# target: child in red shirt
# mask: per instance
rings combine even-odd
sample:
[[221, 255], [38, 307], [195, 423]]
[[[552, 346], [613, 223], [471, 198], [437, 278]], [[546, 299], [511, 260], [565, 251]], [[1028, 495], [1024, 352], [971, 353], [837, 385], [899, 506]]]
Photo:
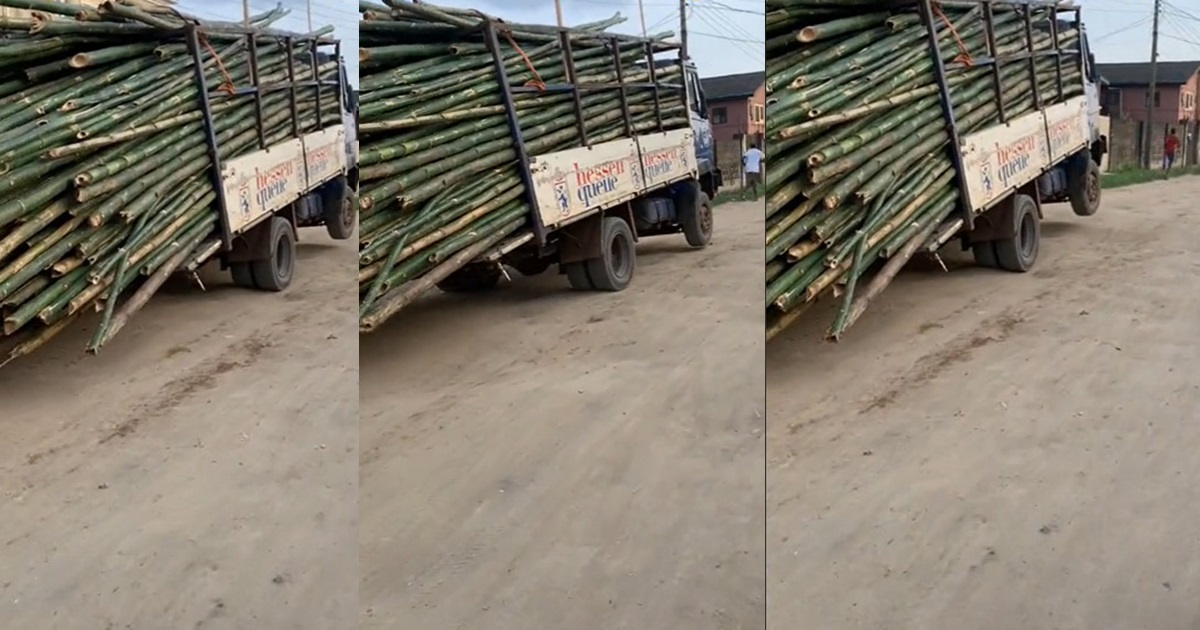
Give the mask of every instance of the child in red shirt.
[[1176, 130], [1172, 128], [1169, 133], [1164, 142], [1164, 156], [1163, 167], [1168, 173], [1173, 165], [1179, 144], [1179, 140], [1176, 134]]

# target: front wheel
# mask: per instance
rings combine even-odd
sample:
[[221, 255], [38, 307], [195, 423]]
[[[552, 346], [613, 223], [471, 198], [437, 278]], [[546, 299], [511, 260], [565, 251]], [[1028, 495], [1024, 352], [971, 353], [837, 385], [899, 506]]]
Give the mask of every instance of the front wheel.
[[1085, 166], [1073, 169], [1068, 178], [1068, 198], [1074, 212], [1077, 216], [1092, 216], [1098, 211], [1101, 200], [1101, 173], [1098, 165], [1089, 156]]
[[342, 177], [327, 185], [322, 195], [323, 213], [323, 218], [326, 229], [330, 237], [336, 240], [346, 240], [352, 237], [357, 216], [354, 202], [350, 195], [344, 194], [347, 189], [346, 179]]

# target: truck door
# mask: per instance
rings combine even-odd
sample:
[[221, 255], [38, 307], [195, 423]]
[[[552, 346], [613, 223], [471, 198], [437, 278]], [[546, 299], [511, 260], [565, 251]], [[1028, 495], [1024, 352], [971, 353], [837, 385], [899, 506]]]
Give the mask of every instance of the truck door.
[[690, 63], [685, 65], [685, 81], [688, 99], [690, 124], [694, 134], [695, 151], [697, 158], [698, 171], [702, 174], [713, 172], [715, 168], [715, 152], [712, 128], [708, 117], [706, 100], [695, 68]]

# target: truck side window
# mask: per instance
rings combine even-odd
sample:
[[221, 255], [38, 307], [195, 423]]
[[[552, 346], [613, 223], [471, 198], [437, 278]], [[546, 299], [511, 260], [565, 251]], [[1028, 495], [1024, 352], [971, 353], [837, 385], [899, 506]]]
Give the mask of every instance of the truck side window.
[[687, 71], [687, 80], [686, 82], [689, 95], [689, 105], [693, 112], [699, 115], [703, 118], [706, 116], [701, 88], [697, 76], [694, 72]]

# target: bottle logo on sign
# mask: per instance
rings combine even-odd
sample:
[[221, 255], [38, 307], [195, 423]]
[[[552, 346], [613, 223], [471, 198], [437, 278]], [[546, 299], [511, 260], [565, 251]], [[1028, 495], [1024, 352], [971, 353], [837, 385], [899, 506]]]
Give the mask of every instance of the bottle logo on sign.
[[553, 191], [560, 216], [565, 218], [570, 215], [570, 202], [567, 181], [565, 175], [559, 173], [553, 182]]

